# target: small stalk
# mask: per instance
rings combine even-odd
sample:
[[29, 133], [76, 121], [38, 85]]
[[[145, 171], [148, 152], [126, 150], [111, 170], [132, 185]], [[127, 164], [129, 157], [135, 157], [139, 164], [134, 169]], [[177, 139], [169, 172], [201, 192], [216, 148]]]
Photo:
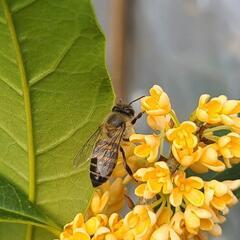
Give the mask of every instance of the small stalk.
[[160, 134], [160, 154], [162, 157], [163, 153], [164, 143], [165, 132], [162, 130]]
[[177, 127], [181, 124], [180, 123], [174, 111], [172, 110], [171, 109], [170, 113], [169, 113], [174, 123], [175, 127]]
[[161, 204], [163, 201], [162, 196], [161, 198], [150, 205], [152, 209], [153, 209]]

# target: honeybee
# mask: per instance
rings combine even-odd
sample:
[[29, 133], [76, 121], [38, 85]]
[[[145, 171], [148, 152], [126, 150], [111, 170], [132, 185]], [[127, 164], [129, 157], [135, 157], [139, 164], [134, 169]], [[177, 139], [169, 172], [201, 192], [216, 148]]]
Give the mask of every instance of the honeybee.
[[[111, 175], [116, 165], [117, 160], [119, 152], [121, 152], [123, 158], [124, 166], [128, 174], [132, 176], [132, 172], [130, 168], [127, 163], [125, 153], [121, 145], [122, 141], [128, 141], [128, 137], [129, 137], [133, 130], [133, 126], [137, 120], [141, 117], [143, 113], [141, 112], [136, 116], [134, 118], [135, 112], [131, 104], [143, 97], [141, 97], [136, 99], [128, 104], [120, 103], [116, 104], [112, 109], [112, 111], [103, 123], [90, 137], [77, 154], [74, 159], [73, 163], [76, 168], [83, 165], [86, 161], [90, 160], [90, 177], [93, 187], [99, 186], [106, 182]], [[85, 162], [80, 163], [85, 160]]]

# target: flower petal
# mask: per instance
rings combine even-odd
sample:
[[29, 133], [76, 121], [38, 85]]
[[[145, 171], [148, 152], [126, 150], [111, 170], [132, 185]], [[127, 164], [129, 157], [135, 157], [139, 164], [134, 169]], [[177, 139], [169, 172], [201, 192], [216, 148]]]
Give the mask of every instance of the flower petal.
[[182, 192], [180, 192], [178, 188], [174, 188], [170, 196], [170, 201], [171, 205], [172, 205], [176, 207], [180, 206], [182, 202], [182, 198], [183, 196]]
[[140, 184], [139, 186], [135, 188], [135, 195], [140, 196], [138, 197], [142, 197], [144, 194], [146, 188], [146, 184]]
[[196, 189], [192, 189], [188, 192], [184, 192], [184, 198], [185, 196], [187, 200], [195, 206], [202, 206], [204, 202], [204, 194], [200, 191]]
[[167, 240], [169, 239], [169, 235], [170, 227], [168, 224], [165, 224], [161, 226], [156, 230], [154, 231], [150, 239], [151, 240]]
[[147, 144], [141, 144], [143, 145], [139, 145], [135, 147], [134, 152], [135, 155], [142, 158], [146, 158], [150, 153], [151, 149]]

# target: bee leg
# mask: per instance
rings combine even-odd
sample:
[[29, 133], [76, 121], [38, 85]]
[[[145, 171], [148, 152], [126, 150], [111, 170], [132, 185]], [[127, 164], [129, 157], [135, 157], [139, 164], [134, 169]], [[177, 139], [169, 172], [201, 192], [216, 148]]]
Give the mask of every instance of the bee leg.
[[127, 204], [130, 209], [133, 209], [135, 206], [135, 204], [131, 198], [126, 194], [124, 194], [124, 195], [126, 199]]
[[141, 112], [139, 113], [135, 116], [131, 122], [131, 124], [133, 124], [134, 125], [138, 119], [140, 119], [144, 113], [145, 112]]
[[124, 150], [120, 145], [120, 149], [123, 159], [123, 163], [126, 170], [129, 175], [136, 181], [137, 180], [133, 177], [133, 173], [126, 160], [126, 158]]

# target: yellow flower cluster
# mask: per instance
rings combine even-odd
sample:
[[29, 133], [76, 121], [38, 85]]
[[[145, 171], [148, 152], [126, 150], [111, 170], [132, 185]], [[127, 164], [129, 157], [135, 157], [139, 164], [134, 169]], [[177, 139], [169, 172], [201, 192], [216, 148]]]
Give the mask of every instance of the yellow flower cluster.
[[221, 96], [210, 99], [210, 96], [207, 94], [205, 94], [201, 96], [199, 100], [199, 104], [196, 110], [196, 118], [201, 121], [205, 123], [214, 124], [221, 124], [226, 125], [231, 127], [235, 132], [240, 133], [240, 119], [237, 114], [240, 112], [240, 101], [238, 100], [228, 100], [226, 96], [221, 95]]
[[98, 214], [92, 217], [85, 221], [83, 215], [79, 214], [75, 217], [73, 221], [65, 226], [63, 231], [60, 236], [60, 240], [91, 240], [89, 239], [98, 240], [125, 240], [140, 239], [147, 240], [151, 234], [154, 228], [156, 221], [156, 215], [151, 209], [144, 205], [136, 205], [134, 209], [127, 214], [123, 220], [117, 213], [111, 214], [109, 218], [106, 214]]
[[97, 215], [90, 218], [86, 221], [85, 221], [83, 216], [82, 214], [78, 214], [71, 223], [67, 224], [64, 228], [64, 231], [61, 233], [60, 238], [62, 240], [91, 240], [89, 239], [97, 240], [108, 239], [106, 240], [119, 239], [125, 232], [125, 228], [123, 224], [123, 220], [120, 219], [118, 214], [114, 213], [108, 218], [106, 215], [102, 214], [97, 214]]
[[[240, 119], [238, 115], [240, 111], [240, 100], [229, 100], [224, 96], [212, 98], [208, 95], [201, 95], [197, 108], [193, 112], [189, 120], [180, 122], [171, 106], [169, 97], [160, 86], [154, 85], [150, 90], [150, 95], [141, 98], [141, 109], [146, 115], [147, 123], [153, 130], [153, 134], [146, 134], [134, 133], [130, 136], [129, 141], [121, 144], [126, 154], [127, 161], [134, 173], [130, 177], [124, 167], [124, 163], [120, 153], [116, 166], [111, 178], [103, 185], [96, 188], [85, 219], [82, 214], [78, 214], [72, 222], [66, 225], [59, 240], [159, 240], [196, 240], [207, 239], [207, 235], [220, 236], [222, 232], [221, 224], [225, 221], [230, 207], [237, 203], [238, 199], [233, 192], [240, 187], [240, 179], [220, 181], [215, 179], [203, 180], [201, 174], [209, 171], [218, 173], [232, 167], [232, 165], [240, 163]], [[126, 212], [127, 204], [130, 209], [125, 216], [120, 217], [121, 213]], [[127, 193], [134, 186], [134, 194]], [[138, 202], [137, 206], [133, 202]]]

